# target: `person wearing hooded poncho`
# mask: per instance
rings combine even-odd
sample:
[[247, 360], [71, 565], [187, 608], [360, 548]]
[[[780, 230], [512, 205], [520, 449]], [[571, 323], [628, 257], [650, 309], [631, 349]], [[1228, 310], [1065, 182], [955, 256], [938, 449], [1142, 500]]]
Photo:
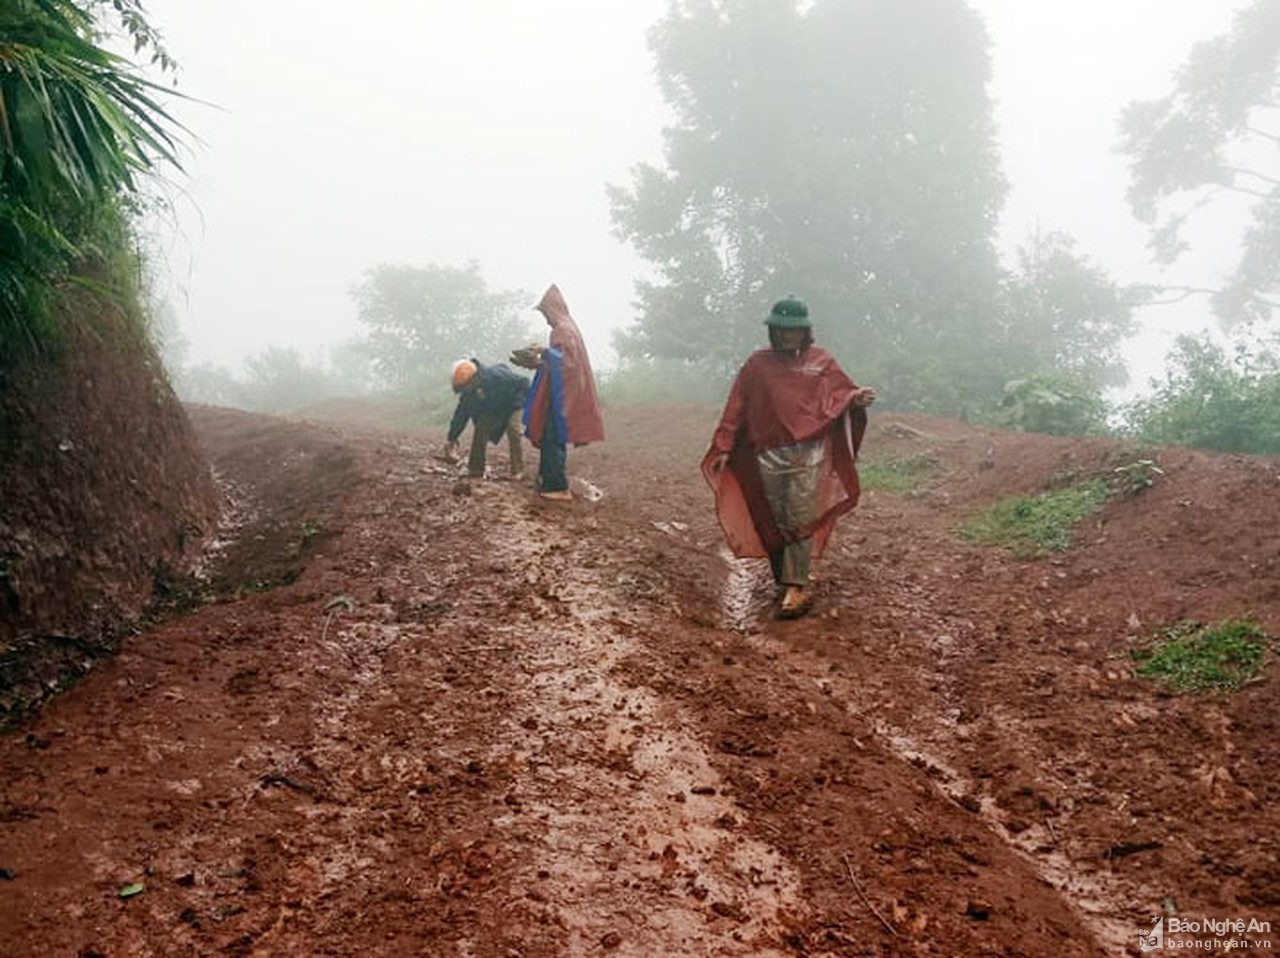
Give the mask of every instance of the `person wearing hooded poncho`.
[[801, 615], [810, 607], [810, 561], [821, 554], [837, 518], [855, 507], [860, 493], [856, 459], [866, 425], [866, 407], [875, 402], [875, 389], [856, 385], [827, 351], [814, 345], [807, 305], [792, 296], [775, 303], [767, 320], [771, 347], [754, 351], [737, 374], [701, 469], [715, 495], [717, 514], [732, 552], [739, 557], [768, 557], [781, 594], [779, 615], [787, 619]]
[[585, 344], [558, 287], [552, 283], [536, 307], [550, 326], [549, 346], [528, 348], [539, 355], [537, 370], [524, 407], [523, 419], [525, 434], [540, 451], [539, 493], [545, 499], [564, 500], [571, 498], [566, 470], [567, 445], [579, 446], [604, 440], [604, 428], [594, 377]]

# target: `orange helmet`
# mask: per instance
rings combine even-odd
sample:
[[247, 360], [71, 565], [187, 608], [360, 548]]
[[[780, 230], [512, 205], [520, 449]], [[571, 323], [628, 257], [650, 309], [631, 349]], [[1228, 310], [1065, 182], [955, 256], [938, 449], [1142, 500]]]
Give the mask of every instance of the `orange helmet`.
[[459, 360], [453, 365], [452, 376], [452, 388], [455, 393], [461, 392], [467, 388], [473, 380], [478, 372], [476, 364], [469, 360]]

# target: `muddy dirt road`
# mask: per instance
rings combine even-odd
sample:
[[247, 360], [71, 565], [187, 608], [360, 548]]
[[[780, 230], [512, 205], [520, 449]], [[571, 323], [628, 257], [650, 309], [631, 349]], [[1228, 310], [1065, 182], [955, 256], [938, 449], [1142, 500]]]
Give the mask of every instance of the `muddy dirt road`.
[[812, 615], [795, 623], [771, 620], [767, 567], [727, 559], [696, 464], [717, 412], [699, 407], [610, 409], [608, 443], [569, 454], [580, 497], [570, 505], [540, 503], [522, 483], [458, 481], [431, 458], [440, 438], [394, 428], [387, 409], [346, 403], [292, 422], [197, 406], [191, 415], [229, 503], [202, 595], [173, 596], [191, 608], [148, 629], [0, 745], [0, 955], [384, 955], [485, 956], [1136, 955], [1138, 933], [1156, 913], [1280, 919], [1280, 742], [1275, 661], [1260, 680], [1231, 695], [1168, 696], [1133, 674], [1132, 642], [1164, 622], [1246, 615], [1280, 635], [1280, 468], [1275, 461], [1162, 451], [1165, 480], [1144, 494], [1111, 502], [1064, 556], [1030, 561], [960, 542], [953, 530], [967, 511], [1006, 494], [1038, 491], [1064, 471], [1106, 471], [1131, 452], [1111, 443], [1001, 434], [925, 417], [873, 415], [864, 458], [929, 457], [929, 481], [910, 496], [872, 489], [832, 538]]

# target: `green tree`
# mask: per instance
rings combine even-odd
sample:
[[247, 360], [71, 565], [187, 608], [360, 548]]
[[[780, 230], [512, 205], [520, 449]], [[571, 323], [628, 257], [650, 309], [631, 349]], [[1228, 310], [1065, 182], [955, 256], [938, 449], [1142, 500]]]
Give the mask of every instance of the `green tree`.
[[1137, 329], [1133, 311], [1141, 297], [1137, 291], [1117, 285], [1108, 274], [1077, 251], [1075, 242], [1063, 233], [1035, 234], [1018, 252], [1018, 269], [1005, 277], [1000, 312], [1004, 326], [1003, 335], [989, 346], [990, 363], [1001, 366], [1011, 379], [1044, 374], [1074, 385], [1074, 391], [1097, 396], [1104, 387], [1124, 386], [1129, 379], [1119, 346]]
[[368, 327], [367, 348], [377, 373], [392, 389], [420, 391], [448, 381], [444, 377], [454, 360], [475, 356], [486, 362], [505, 360], [511, 349], [528, 341], [534, 334], [519, 317], [518, 309], [531, 301], [529, 294], [520, 291], [490, 292], [476, 262], [461, 268], [436, 265], [421, 267], [382, 265], [367, 271], [364, 280], [353, 289], [360, 322]]
[[199, 363], [182, 365], [176, 368], [170, 368], [169, 373], [175, 393], [185, 402], [249, 409], [251, 405], [244, 383], [237, 379], [227, 368], [207, 361]]
[[[138, 174], [153, 172], [159, 162], [176, 163], [175, 124], [156, 99], [157, 89], [126, 61], [102, 48], [95, 12], [105, 5], [99, 0], [7, 0], [0, 8], [0, 352], [7, 356], [38, 350], [57, 340], [57, 324], [50, 311], [47, 298], [60, 282], [79, 275], [101, 280], [104, 271], [90, 264], [107, 260], [129, 235], [121, 199], [138, 194]], [[172, 65], [134, 2], [122, 0], [113, 7], [138, 50], [150, 47], [163, 68]]]
[[633, 358], [597, 375], [602, 400], [607, 403], [675, 403], [684, 402], [713, 404], [723, 400], [733, 382], [729, 374], [715, 375], [704, 365], [680, 360], [669, 359]]
[[1077, 376], [1040, 373], [1024, 379], [1012, 381], [1005, 386], [1005, 394], [997, 421], [1005, 428], [1063, 436], [1073, 436], [1106, 432], [1107, 405], [1096, 382], [1083, 381]]
[[361, 337], [353, 336], [330, 348], [328, 354], [328, 373], [333, 396], [361, 396], [375, 392], [379, 385], [368, 343]]
[[1268, 454], [1280, 454], [1280, 357], [1274, 351], [1240, 339], [1233, 355], [1204, 335], [1179, 337], [1170, 355], [1163, 382], [1153, 381], [1154, 393], [1130, 405], [1125, 414], [1128, 430], [1140, 438], [1156, 442], [1185, 445], [1217, 451]]
[[328, 398], [366, 395], [374, 390], [374, 378], [365, 340], [354, 337], [328, 350], [328, 357], [307, 361], [296, 346], [270, 346], [247, 358], [243, 375], [238, 377], [224, 367], [207, 362], [187, 365], [180, 356], [166, 357], [175, 390], [184, 401], [234, 407], [268, 413], [286, 412], [299, 409]]
[[1280, 102], [1280, 0], [1253, 0], [1236, 13], [1228, 34], [1197, 44], [1176, 75], [1172, 92], [1164, 98], [1131, 104], [1123, 114], [1121, 150], [1131, 158], [1129, 201], [1136, 216], [1151, 226], [1151, 246], [1159, 263], [1173, 263], [1189, 248], [1183, 230], [1199, 207], [1224, 201], [1228, 195], [1244, 198], [1250, 207], [1250, 220], [1242, 238], [1242, 253], [1234, 273], [1219, 289], [1178, 288], [1179, 294], [1209, 293], [1214, 311], [1226, 325], [1272, 317], [1280, 287], [1280, 126], [1277, 122], [1277, 106]]
[[245, 376], [243, 386], [244, 408], [262, 412], [287, 412], [303, 408], [332, 394], [329, 377], [322, 363], [308, 363], [296, 346], [270, 346], [245, 360]]
[[674, 4], [649, 35], [657, 76], [676, 121], [665, 132], [665, 168], [640, 164], [629, 187], [609, 187], [615, 231], [655, 266], [657, 279], [637, 284], [640, 320], [616, 340], [621, 357], [696, 360], [723, 373], [764, 340], [760, 323], [771, 300], [792, 292], [809, 301], [821, 340], [895, 406], [953, 410], [967, 401], [998, 401], [1004, 378], [984, 361], [997, 329], [996, 301], [999, 272], [993, 237], [1003, 193], [989, 99], [987, 40], [981, 19], [961, 0], [686, 0]]

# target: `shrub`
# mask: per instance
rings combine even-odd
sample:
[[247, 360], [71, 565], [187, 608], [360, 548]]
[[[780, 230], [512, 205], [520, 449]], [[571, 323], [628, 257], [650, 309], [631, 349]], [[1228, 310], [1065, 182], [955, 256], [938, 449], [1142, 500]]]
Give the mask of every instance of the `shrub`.
[[1180, 622], [1168, 627], [1156, 636], [1152, 648], [1136, 651], [1133, 656], [1143, 663], [1137, 671], [1140, 676], [1154, 680], [1174, 691], [1198, 692], [1213, 689], [1236, 689], [1260, 672], [1268, 638], [1254, 623], [1244, 620], [1226, 620], [1211, 628], [1196, 622]]
[[1062, 436], [1086, 435], [1105, 431], [1107, 407], [1097, 386], [1083, 385], [1070, 377], [1047, 374], [1037, 374], [1006, 384], [998, 422], [1006, 428]]
[[983, 510], [958, 530], [962, 539], [978, 544], [1004, 546], [1020, 557], [1026, 558], [1064, 551], [1070, 547], [1075, 526], [1104, 503], [1109, 492], [1106, 482], [1098, 478], [1036, 495], [1004, 499]]
[[730, 381], [721, 374], [696, 363], [673, 359], [641, 359], [627, 361], [617, 368], [600, 374], [599, 381], [601, 399], [606, 403], [691, 402], [714, 404], [723, 402], [729, 390]]
[[1156, 389], [1150, 397], [1134, 402], [1123, 412], [1128, 431], [1147, 441], [1190, 446], [1214, 451], [1265, 454], [1280, 454], [1280, 359], [1271, 350], [1238, 343], [1235, 356], [1230, 358], [1224, 348], [1203, 337], [1179, 336], [1163, 383], [1153, 383]]

